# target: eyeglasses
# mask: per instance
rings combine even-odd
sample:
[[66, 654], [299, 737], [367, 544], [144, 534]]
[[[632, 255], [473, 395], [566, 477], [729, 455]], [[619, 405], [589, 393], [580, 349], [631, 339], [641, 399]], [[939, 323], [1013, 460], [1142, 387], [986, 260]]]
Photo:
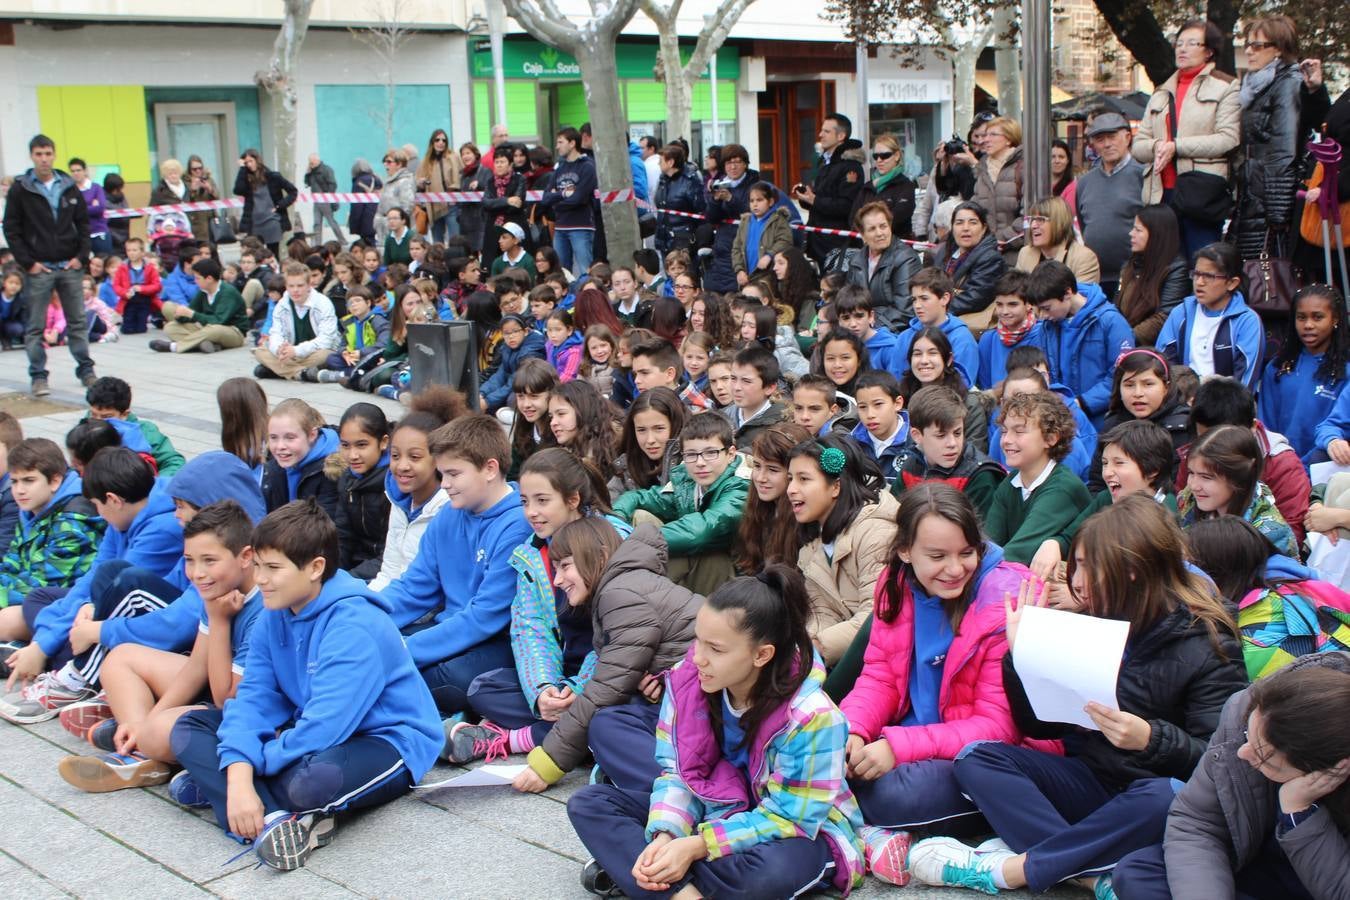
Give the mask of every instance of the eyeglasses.
[[707, 449], [700, 451], [690, 451], [682, 453], [681, 458], [686, 465], [691, 465], [700, 460], [710, 463], [715, 461], [725, 452], [726, 448], [719, 448], [717, 449]]
[[677, 283], [673, 286], [675, 291], [688, 291], [694, 289], [694, 285], [690, 284], [681, 284]]
[[883, 161], [891, 158], [896, 155], [894, 151], [873, 151], [873, 158], [876, 160]]
[[189, 167], [189, 171], [202, 171], [204, 166], [199, 165], [194, 165]]
[[1275, 47], [1275, 43], [1268, 41], [1253, 40], [1246, 43], [1245, 48], [1250, 51], [1261, 51]]
[[1025, 216], [1023, 219], [1025, 225], [1030, 226], [1042, 225], [1047, 224], [1049, 220], [1048, 217], [1039, 215], [1033, 215], [1029, 216]]
[[1200, 48], [1205, 46], [1205, 42], [1202, 40], [1197, 40], [1192, 39], [1188, 40], [1177, 40], [1174, 45], [1178, 49], [1185, 49]]
[[382, 160], [384, 165], [389, 165], [395, 162], [392, 158], [386, 158]]
[[1226, 281], [1230, 276], [1221, 273], [1211, 272], [1206, 272], [1198, 270], [1192, 270], [1191, 275], [1192, 282], [1203, 283], [1208, 283], [1214, 281]]

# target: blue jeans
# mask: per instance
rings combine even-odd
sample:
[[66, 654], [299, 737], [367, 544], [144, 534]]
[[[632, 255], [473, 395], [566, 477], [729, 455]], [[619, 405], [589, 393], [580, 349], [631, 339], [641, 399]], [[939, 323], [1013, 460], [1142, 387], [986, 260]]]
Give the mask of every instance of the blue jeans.
[[1083, 760], [995, 742], [981, 742], [966, 748], [955, 762], [955, 774], [961, 788], [985, 816], [994, 830], [1015, 852], [1026, 854], [1024, 873], [1031, 891], [1044, 892], [1066, 878], [1107, 872], [1128, 853], [1162, 842], [1174, 791], [1169, 778], [1141, 778], [1118, 793], [1106, 788]]
[[27, 327], [25, 333], [25, 347], [29, 363], [30, 380], [48, 378], [46, 351], [43, 342], [43, 335], [49, 302], [53, 290], [57, 291], [67, 323], [66, 339], [71, 355], [75, 359], [77, 380], [94, 373], [95, 364], [90, 355], [83, 301], [82, 279], [86, 271], [82, 268], [58, 270], [24, 274], [28, 313]]
[[568, 816], [579, 838], [627, 898], [669, 897], [692, 882], [704, 897], [729, 898], [797, 897], [818, 885], [828, 890], [835, 866], [830, 840], [821, 834], [814, 839], [799, 837], [764, 841], [739, 852], [691, 864], [684, 877], [667, 892], [649, 892], [639, 887], [630, 870], [647, 845], [645, 831], [649, 807], [649, 791], [625, 791], [610, 785], [597, 784], [584, 787], [568, 800]]
[[[1192, 219], [1177, 213], [1181, 242], [1181, 249], [1189, 266], [1193, 261], [1195, 252], [1208, 245], [1222, 240], [1221, 224]], [[1163, 204], [1170, 204], [1174, 190], [1165, 190], [1163, 194]]]
[[[471, 684], [483, 673], [502, 668], [514, 669], [514, 658], [509, 638], [505, 633], [469, 648], [462, 653], [422, 667], [420, 672], [428, 686], [439, 710], [448, 715], [471, 710], [468, 693]], [[403, 629], [403, 634], [407, 636], [435, 624], [434, 622], [414, 624]]]
[[553, 238], [553, 245], [559, 256], [561, 266], [573, 273], [576, 278], [585, 274], [591, 265], [595, 234], [594, 229], [556, 229]]
[[[378, 806], [407, 793], [415, 783], [412, 774], [393, 745], [379, 736], [356, 734], [338, 746], [305, 755], [275, 774], [254, 774], [253, 783], [266, 813], [324, 813]], [[228, 834], [227, 797], [227, 770], [220, 766], [218, 732], [224, 713], [216, 707], [189, 711], [174, 724], [170, 739], [173, 752], [210, 802], [220, 825]]]
[[433, 243], [445, 243], [447, 238], [459, 235], [461, 231], [460, 224], [460, 206], [452, 204], [446, 214], [433, 222], [431, 228]]

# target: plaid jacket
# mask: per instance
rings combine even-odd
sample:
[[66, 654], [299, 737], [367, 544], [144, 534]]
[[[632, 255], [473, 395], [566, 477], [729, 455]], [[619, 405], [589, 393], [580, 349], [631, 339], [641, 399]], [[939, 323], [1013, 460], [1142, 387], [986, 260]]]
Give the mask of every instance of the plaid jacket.
[[22, 514], [19, 526], [0, 564], [0, 607], [20, 602], [33, 590], [40, 587], [70, 587], [87, 571], [94, 560], [107, 523], [97, 515], [91, 503], [80, 495], [80, 478], [70, 470], [55, 498], [43, 512], [35, 516]]

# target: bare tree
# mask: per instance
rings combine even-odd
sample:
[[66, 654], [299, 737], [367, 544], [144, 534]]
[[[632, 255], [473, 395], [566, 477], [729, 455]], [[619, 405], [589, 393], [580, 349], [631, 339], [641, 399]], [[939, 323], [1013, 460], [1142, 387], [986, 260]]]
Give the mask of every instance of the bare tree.
[[284, 0], [284, 12], [282, 24], [274, 43], [272, 55], [267, 69], [255, 73], [253, 81], [268, 94], [270, 100], [277, 170], [289, 179], [295, 179], [297, 174], [297, 117], [298, 95], [294, 85], [293, 74], [307, 30], [314, 0]]
[[659, 40], [659, 72], [665, 83], [667, 115], [667, 142], [677, 137], [692, 139], [691, 114], [693, 88], [701, 78], [710, 61], [721, 47], [743, 13], [754, 0], [721, 0], [717, 8], [705, 22], [687, 63], [681, 60], [677, 22], [684, 0], [639, 0], [641, 11], [657, 25]]
[[417, 30], [407, 24], [414, 16], [417, 4], [414, 0], [381, 0], [371, 6], [370, 24], [363, 28], [351, 28], [349, 33], [372, 50], [382, 65], [385, 100], [382, 108], [369, 111], [370, 116], [383, 129], [386, 147], [393, 146], [396, 97], [400, 55], [403, 47]]
[[[574, 23], [562, 14], [553, 0], [503, 0], [508, 13], [534, 38], [573, 56], [579, 64], [593, 134], [599, 184], [601, 191], [631, 189], [633, 184], [628, 152], [628, 122], [620, 96], [615, 55], [615, 39], [637, 11], [639, 0], [588, 0], [592, 17]], [[635, 205], [630, 202], [601, 205], [609, 258], [628, 260], [640, 244]]]
[[998, 107], [1001, 115], [1020, 121], [1022, 117], [1021, 57], [1017, 43], [1020, 30], [1018, 26], [1019, 10], [1012, 5], [1003, 5], [993, 10], [992, 21], [994, 32], [995, 63], [998, 93]]

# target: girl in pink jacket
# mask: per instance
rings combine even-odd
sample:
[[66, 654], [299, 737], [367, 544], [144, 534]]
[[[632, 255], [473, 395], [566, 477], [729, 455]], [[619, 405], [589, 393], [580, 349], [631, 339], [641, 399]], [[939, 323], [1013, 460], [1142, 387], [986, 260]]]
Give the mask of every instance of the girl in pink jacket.
[[941, 481], [911, 487], [901, 504], [892, 559], [877, 585], [874, 619], [860, 677], [840, 706], [849, 722], [848, 777], [863, 813], [869, 869], [881, 880], [903, 886], [910, 878], [905, 866], [911, 830], [977, 819], [979, 811], [962, 793], [953, 775], [953, 761], [970, 742], [1021, 742], [1003, 687], [1002, 662], [1006, 653], [1004, 597], [1033, 576], [1023, 565], [1005, 561], [1000, 547], [984, 541], [975, 510], [964, 494]]

